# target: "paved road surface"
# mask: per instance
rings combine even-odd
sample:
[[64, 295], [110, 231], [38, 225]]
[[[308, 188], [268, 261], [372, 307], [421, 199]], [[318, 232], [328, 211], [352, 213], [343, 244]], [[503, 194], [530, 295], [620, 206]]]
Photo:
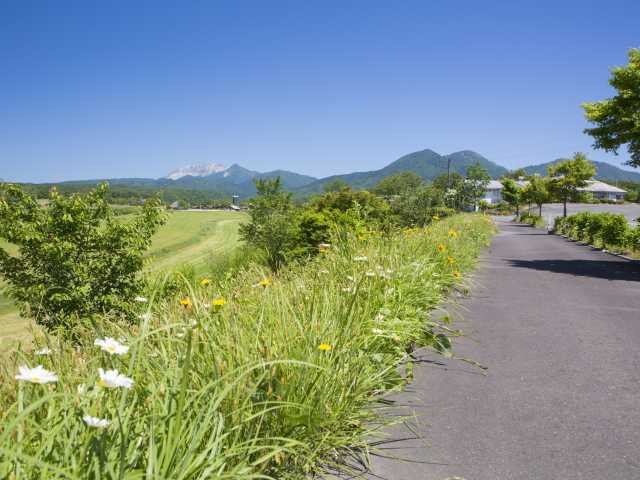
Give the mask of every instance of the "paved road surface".
[[[395, 398], [418, 416], [413, 426], [424, 438], [387, 444], [384, 455], [408, 457], [413, 463], [374, 457], [374, 474], [366, 478], [440, 480], [459, 477], [469, 480], [627, 480], [640, 479], [640, 268], [617, 258], [525, 226], [500, 223], [501, 231], [484, 257], [470, 297], [462, 300], [460, 307], [469, 323], [461, 325], [470, 336], [457, 342], [456, 354], [473, 358], [488, 367], [487, 374], [461, 361], [445, 361], [443, 367], [428, 363], [416, 369], [412, 389]], [[413, 436], [411, 429], [397, 427], [391, 432], [396, 438]], [[443, 361], [438, 357], [423, 353], [424, 360]]]

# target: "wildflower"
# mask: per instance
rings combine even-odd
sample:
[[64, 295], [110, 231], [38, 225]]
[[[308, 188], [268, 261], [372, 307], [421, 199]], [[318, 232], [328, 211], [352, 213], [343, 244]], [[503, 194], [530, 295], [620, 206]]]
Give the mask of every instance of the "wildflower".
[[188, 309], [192, 307], [192, 304], [191, 300], [187, 297], [180, 300], [180, 305], [181, 305], [186, 309]]
[[455, 278], [459, 278], [461, 277], [461, 273], [458, 271], [454, 271], [453, 274]]
[[450, 229], [448, 233], [451, 238], [456, 238], [458, 235], [455, 229]]
[[373, 328], [372, 331], [373, 334], [376, 335], [380, 335], [384, 334], [384, 331], [380, 329], [376, 328]]
[[45, 347], [35, 352], [35, 355], [41, 356], [50, 355], [52, 352], [51, 348]]
[[258, 284], [264, 288], [265, 288], [270, 285], [271, 282], [269, 277], [267, 277], [263, 279]]
[[353, 291], [352, 289], [348, 287], [344, 287], [343, 289], [342, 287], [342, 291], [346, 293], [352, 293]]
[[106, 372], [101, 368], [99, 368], [99, 376], [98, 385], [105, 388], [118, 388], [120, 387], [129, 389], [133, 386], [134, 382], [132, 379], [121, 374], [116, 370], [107, 370]]
[[90, 427], [95, 428], [107, 428], [110, 423], [110, 421], [105, 419], [101, 419], [96, 417], [93, 417], [88, 415], [84, 415], [83, 417], [83, 421]]
[[45, 369], [40, 365], [34, 368], [30, 368], [26, 366], [19, 366], [19, 374], [15, 376], [16, 380], [39, 384], [53, 383], [58, 381], [58, 377], [54, 373], [49, 371]]
[[203, 278], [200, 283], [200, 284], [202, 287], [206, 287], [210, 285], [211, 282], [210, 281], [208, 278]]
[[326, 252], [330, 249], [331, 245], [327, 243], [320, 243], [318, 246], [320, 252]]
[[103, 339], [96, 339], [93, 344], [100, 347], [102, 351], [104, 351], [110, 354], [123, 355], [127, 353], [130, 347], [123, 345], [111, 337], [107, 337]]
[[138, 318], [144, 321], [149, 321], [151, 318], [151, 314], [147, 312], [147, 313], [142, 314], [138, 316]]
[[440, 217], [437, 215], [433, 215], [432, 218], [435, 222], [436, 221], [440, 220]]
[[147, 303], [148, 301], [148, 299], [144, 297], [140, 296], [136, 296], [134, 300], [137, 302], [143, 303]]
[[212, 306], [218, 308], [220, 308], [225, 305], [226, 302], [224, 298], [220, 297], [221, 298], [217, 298], [212, 301]]
[[377, 323], [382, 323], [384, 320], [384, 315], [382, 313], [378, 313], [374, 319], [374, 322]]
[[322, 351], [328, 351], [332, 349], [332, 346], [326, 343], [321, 343], [318, 348]]
[[444, 252], [446, 249], [445, 245], [443, 244], [438, 244], [437, 248], [440, 253]]
[[353, 258], [353, 261], [358, 262], [365, 262], [369, 259], [365, 256], [357, 256]]
[[371, 277], [370, 278], [375, 276], [375, 273], [371, 271], [367, 271], [366, 274], [367, 277]]
[[448, 256], [448, 260], [449, 264], [451, 264], [455, 263], [455, 258], [451, 256]]

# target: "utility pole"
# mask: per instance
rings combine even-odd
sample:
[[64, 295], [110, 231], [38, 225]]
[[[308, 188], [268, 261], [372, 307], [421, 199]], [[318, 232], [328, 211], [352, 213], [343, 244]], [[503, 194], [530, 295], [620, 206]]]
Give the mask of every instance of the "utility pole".
[[450, 171], [451, 161], [451, 157], [448, 157], [447, 160], [447, 189], [450, 189]]

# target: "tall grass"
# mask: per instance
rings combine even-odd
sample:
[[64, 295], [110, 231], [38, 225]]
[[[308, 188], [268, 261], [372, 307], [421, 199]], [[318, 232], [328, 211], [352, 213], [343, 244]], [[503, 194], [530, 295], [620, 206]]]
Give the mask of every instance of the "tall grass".
[[[343, 459], [351, 454], [365, 457], [372, 430], [383, 421], [376, 408], [385, 393], [401, 387], [405, 381], [398, 368], [412, 345], [427, 345], [442, 351], [449, 347], [442, 327], [428, 316], [452, 286], [462, 281], [460, 272], [469, 271], [493, 232], [492, 223], [483, 216], [461, 215], [434, 223], [426, 228], [356, 239], [349, 234], [311, 262], [283, 270], [274, 278], [256, 264], [206, 285], [189, 282], [178, 295], [160, 295], [158, 289], [141, 308], [140, 324], [126, 328], [104, 317], [88, 325], [83, 344], [74, 346], [48, 339], [51, 355], [18, 352], [0, 370], [0, 478], [50, 478], [205, 479], [299, 478], [326, 468], [344, 468]], [[18, 366], [39, 364], [59, 375], [58, 383], [43, 385], [14, 381]], [[117, 369], [135, 381], [132, 390], [97, 387], [98, 368]], [[125, 356], [113, 356], [92, 345], [95, 338], [108, 336], [120, 339], [131, 348]], [[90, 428], [81, 419], [86, 414], [111, 421], [106, 429]], [[214, 299], [224, 299], [224, 305], [212, 306]]]

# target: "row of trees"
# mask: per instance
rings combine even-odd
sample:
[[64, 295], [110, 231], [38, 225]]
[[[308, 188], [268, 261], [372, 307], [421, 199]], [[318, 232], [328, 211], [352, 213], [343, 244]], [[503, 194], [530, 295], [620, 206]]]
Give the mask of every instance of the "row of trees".
[[507, 177], [502, 179], [503, 188], [502, 193], [503, 199], [515, 209], [519, 216], [519, 206], [523, 203], [537, 204], [540, 216], [542, 212], [542, 205], [553, 200], [560, 200], [563, 204], [563, 217], [567, 216], [567, 202], [578, 198], [580, 189], [587, 185], [587, 181], [595, 175], [596, 171], [594, 164], [588, 160], [583, 153], [576, 153], [573, 158], [550, 166], [548, 170], [549, 177], [541, 177], [536, 175], [527, 177], [527, 183], [522, 187], [512, 178]]

